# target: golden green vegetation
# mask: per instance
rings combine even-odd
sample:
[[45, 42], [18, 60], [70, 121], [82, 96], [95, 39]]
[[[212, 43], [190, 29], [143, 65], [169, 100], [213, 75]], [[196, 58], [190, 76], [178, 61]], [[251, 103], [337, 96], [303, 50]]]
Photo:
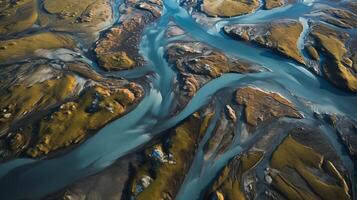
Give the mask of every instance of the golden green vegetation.
[[176, 42], [169, 45], [166, 54], [168, 62], [173, 65], [178, 74], [179, 84], [178, 86], [185, 95], [179, 95], [180, 104], [186, 104], [191, 97], [194, 96], [198, 89], [211, 80], [229, 72], [234, 73], [255, 73], [261, 70], [260, 66], [252, 66], [251, 63], [244, 60], [228, 56], [218, 50], [200, 42]]
[[265, 0], [265, 9], [271, 9], [275, 8], [280, 7], [283, 5], [284, 5], [284, 0]]
[[81, 142], [92, 133], [111, 121], [128, 111], [129, 107], [135, 103], [142, 97], [143, 90], [139, 85], [122, 80], [104, 78], [100, 75], [95, 73], [86, 65], [80, 62], [71, 62], [63, 64], [65, 67], [60, 70], [48, 63], [37, 62], [32, 64], [28, 63], [3, 66], [5, 73], [11, 72], [14, 77], [6, 75], [0, 88], [0, 101], [2, 102], [0, 108], [0, 133], [8, 136], [0, 138], [1, 148], [4, 153], [0, 156], [2, 160], [7, 160], [19, 156], [23, 156], [26, 154], [32, 157], [39, 157], [50, 153], [56, 150]]
[[224, 17], [230, 17], [242, 15], [247, 14], [252, 12], [259, 7], [259, 1], [257, 0], [243, 0], [239, 1], [235, 0], [204, 0], [203, 3], [202, 8], [205, 13], [210, 16], [217, 17], [215, 16]]
[[[326, 9], [321, 11], [325, 14], [322, 17], [321, 15], [322, 20], [334, 25], [337, 26], [344, 28], [356, 28], [357, 26], [357, 14], [346, 9], [339, 9], [329, 8], [331, 9]], [[349, 6], [345, 6], [348, 8], [349, 8]]]
[[[331, 29], [326, 26], [320, 25], [315, 25], [311, 34], [311, 35], [316, 41], [315, 47], [326, 56], [326, 61], [323, 65], [323, 69], [324, 73], [328, 79], [337, 86], [343, 89], [355, 92], [357, 91], [357, 80], [356, 71], [353, 67], [355, 57], [349, 58], [348, 55], [348, 48], [349, 48], [346, 44], [349, 36]], [[352, 56], [356, 54], [356, 52], [352, 52]], [[355, 49], [353, 48], [350, 50], [355, 51]]]
[[298, 22], [289, 22], [287, 23], [274, 23], [270, 26], [268, 30], [270, 34], [256, 38], [256, 42], [267, 45], [270, 48], [272, 48], [277, 51], [286, 56], [294, 59], [299, 62], [304, 64], [305, 62], [297, 46], [298, 40], [303, 29], [303, 26]]
[[305, 47], [309, 55], [313, 60], [318, 61], [320, 59], [319, 54], [315, 48], [311, 45], [309, 45]]
[[0, 132], [9, 128], [10, 124], [14, 121], [22, 117], [28, 113], [34, 111], [39, 111], [45, 108], [50, 107], [59, 102], [61, 102], [70, 97], [74, 95], [75, 87], [76, 89], [77, 82], [74, 76], [70, 75], [66, 75], [58, 79], [50, 79], [42, 82], [38, 82], [34, 84], [29, 86], [25, 84], [18, 84], [14, 85], [9, 88], [0, 90], [1, 111], [6, 110], [6, 112], [0, 118]]
[[0, 41], [0, 63], [3, 63], [9, 60], [26, 58], [34, 54], [36, 50], [41, 49], [67, 48], [74, 48], [75, 45], [73, 40], [69, 37], [65, 35], [57, 34], [46, 32], [40, 33], [15, 39], [12, 39]]
[[134, 67], [142, 65], [143, 61], [142, 57], [139, 53], [138, 45], [140, 40], [141, 34], [147, 22], [144, 22], [150, 19], [146, 16], [137, 15], [115, 27], [111, 28], [108, 32], [103, 38], [98, 41], [95, 51], [97, 57], [99, 61], [100, 66], [108, 70], [121, 70], [130, 69]]
[[350, 59], [351, 59], [353, 63], [352, 65], [352, 69], [356, 72], [357, 72], [357, 39], [353, 39], [351, 42], [350, 47], [350, 51], [351, 55]]
[[[272, 155], [271, 163], [271, 167], [279, 171], [279, 172], [273, 174], [273, 186], [289, 199], [322, 199], [326, 200], [331, 199], [347, 200], [351, 199], [348, 186], [343, 177], [331, 161], [325, 159], [324, 156], [318, 153], [313, 149], [298, 143], [290, 134], [278, 147]], [[291, 169], [303, 179], [301, 179], [307, 187], [297, 186], [301, 184], [296, 183], [297, 179], [292, 178], [292, 172], [285, 171]]]
[[82, 77], [88, 78], [94, 81], [104, 81], [104, 79], [101, 75], [94, 71], [89, 68], [88, 65], [85, 64], [81, 62], [70, 62], [72, 63], [67, 63], [66, 68], [70, 71], [77, 74]]
[[299, 2], [296, 0], [265, 0], [265, 9], [269, 10], [272, 9], [284, 6], [295, 3]]
[[258, 44], [271, 49], [287, 57], [295, 60], [300, 63], [305, 64], [304, 58], [300, 53], [300, 51], [297, 46], [300, 35], [303, 30], [303, 26], [298, 21], [278, 21], [266, 24], [246, 25], [232, 25], [224, 27], [224, 31], [229, 35], [233, 37], [237, 37], [241, 39], [249, 41], [253, 41]]
[[260, 162], [263, 157], [264, 153], [259, 151], [250, 151], [234, 158], [224, 167], [220, 174], [216, 179], [212, 186], [210, 188], [207, 193], [207, 197], [212, 197], [206, 199], [213, 199], [214, 195], [217, 199], [238, 200], [245, 200], [246, 198], [244, 192], [242, 188], [242, 177], [244, 173], [250, 170], [256, 166]]
[[44, 14], [40, 16], [40, 24], [43, 26], [50, 26], [57, 30], [63, 31], [78, 32], [87, 32], [94, 33], [108, 25], [112, 16], [112, 10], [110, 3], [106, 0], [64, 0], [60, 1], [52, 0], [45, 0], [43, 5], [48, 14]]
[[120, 52], [116, 52], [109, 54], [103, 54], [97, 58], [100, 65], [101, 66], [110, 71], [113, 70], [125, 70], [133, 68], [135, 65], [135, 61], [130, 58], [127, 54], [127, 53], [123, 51], [118, 51]]
[[230, 69], [230, 63], [228, 57], [221, 53], [216, 51], [212, 51], [210, 54], [202, 56], [195, 57], [195, 59], [187, 62], [189, 68], [193, 71], [198, 74], [207, 75], [213, 78], [219, 77], [220, 76], [224, 73], [228, 72]]
[[0, 3], [0, 35], [7, 35], [21, 32], [29, 28], [36, 22], [38, 15], [36, 4], [36, 0], [19, 0], [15, 1], [7, 0], [2, 0]]
[[143, 31], [147, 25], [161, 16], [162, 4], [162, 0], [157, 0], [148, 2], [142, 1], [126, 1], [122, 6], [126, 10], [121, 13], [124, 20], [120, 20], [120, 23], [110, 28], [103, 37], [99, 40], [97, 42], [94, 50], [100, 66], [109, 71], [116, 70], [128, 70], [137, 67], [143, 66], [144, 60], [142, 56], [139, 52], [139, 45]]
[[100, 128], [110, 121], [124, 113], [130, 105], [134, 103], [136, 99], [135, 94], [130, 90], [126, 88], [123, 88], [112, 91], [105, 87], [95, 86], [94, 87], [88, 88], [80, 98], [76, 101], [67, 102], [61, 106], [59, 110], [53, 113], [49, 116], [41, 120], [39, 128], [38, 139], [35, 145], [26, 152], [33, 157], [37, 157], [46, 154], [50, 152], [81, 141], [91, 132]]
[[[189, 57], [186, 58], [182, 56], [180, 61], [176, 62], [176, 66], [181, 73], [184, 74], [188, 72], [188, 71], [192, 74], [198, 76], [206, 76], [210, 78], [216, 78], [226, 73], [230, 72], [243, 73], [256, 72], [254, 69], [250, 68], [250, 65], [240, 60], [231, 59], [224, 54], [213, 49], [210, 53], [204, 55], [196, 56], [192, 59]], [[180, 54], [180, 50], [179, 49], [177, 53]], [[174, 55], [169, 55], [172, 56]]]
[[189, 168], [194, 156], [198, 143], [205, 133], [213, 114], [214, 113], [207, 114], [204, 118], [195, 113], [171, 132], [169, 134], [168, 138], [170, 145], [165, 150], [162, 143], [153, 146], [148, 152], [154, 148], [164, 149], [163, 151], [173, 155], [172, 156], [175, 163], [162, 163], [154, 166], [150, 166], [150, 162], [148, 161], [139, 168], [133, 179], [131, 189], [131, 193], [134, 194], [137, 189], [137, 184], [144, 175], [153, 177], [152, 183], [134, 198], [138, 200], [153, 200], [162, 199], [166, 196], [174, 197], [178, 189], [177, 186], [181, 184]]
[[[107, 0], [65, 0], [61, 1], [51, 0], [0, 0], [0, 36], [4, 39], [0, 40], [0, 64], [3, 64], [4, 76], [0, 81], [1, 85], [0, 90], [0, 135], [5, 136], [0, 139], [1, 160], [10, 159], [26, 152], [33, 157], [41, 156], [74, 143], [82, 141], [85, 137], [126, 112], [142, 95], [143, 89], [135, 83], [129, 83], [125, 80], [105, 78], [90, 69], [86, 64], [72, 60], [68, 57], [51, 60], [42, 56], [40, 50], [65, 48], [76, 50], [78, 41], [85, 50], [87, 45], [93, 45], [96, 34], [111, 24], [113, 15], [111, 1]], [[112, 55], [100, 57], [114, 65], [119, 65], [127, 69], [137, 63], [127, 55], [135, 58], [140, 54], [121, 51], [116, 51]], [[133, 20], [137, 23], [128, 22], [124, 28], [132, 27], [128, 32], [128, 37], [123, 40], [126, 44], [121, 48], [128, 50], [130, 46], [137, 46], [126, 40], [134, 34], [138, 44], [141, 33], [133, 34], [132, 30], [142, 30], [148, 21], [138, 16]], [[73, 35], [62, 33], [62, 31], [79, 33]], [[47, 32], [43, 29], [59, 32], [57, 33]], [[33, 30], [29, 29], [34, 25]]]
[[45, 0], [44, 3], [44, 7], [49, 13], [53, 14], [57, 14], [64, 18], [69, 17], [78, 17], [89, 5], [93, 4], [96, 0], [63, 0], [59, 3], [58, 1], [52, 0]]
[[271, 92], [271, 93], [263, 91], [259, 89], [251, 87], [245, 87], [237, 90], [235, 99], [238, 104], [244, 106], [244, 113], [246, 121], [250, 126], [256, 126], [263, 122], [271, 120], [275, 118], [286, 117], [298, 118], [302, 118], [301, 114], [297, 110], [292, 103], [280, 95], [281, 94]]

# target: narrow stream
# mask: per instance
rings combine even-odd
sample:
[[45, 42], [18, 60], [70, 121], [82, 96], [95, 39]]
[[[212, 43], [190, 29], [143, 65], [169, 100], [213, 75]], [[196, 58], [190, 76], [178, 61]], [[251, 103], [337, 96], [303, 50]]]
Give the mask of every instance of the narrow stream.
[[[311, 116], [313, 111], [338, 113], [357, 120], [357, 96], [340, 91], [325, 80], [316, 76], [302, 66], [274, 54], [268, 50], [229, 39], [219, 31], [224, 24], [245, 23], [254, 23], [276, 19], [287, 18], [297, 19], [311, 10], [314, 5], [313, 1], [305, 1], [293, 5], [271, 10], [258, 10], [256, 13], [221, 21], [216, 24], [217, 29], [213, 30], [198, 23], [174, 0], [164, 0], [164, 12], [159, 21], [148, 27], [143, 36], [140, 48], [142, 54], [147, 61], [145, 71], [154, 73], [146, 76], [150, 83], [146, 90], [146, 95], [136, 108], [126, 115], [109, 124], [88, 140], [78, 147], [62, 156], [51, 159], [40, 160], [26, 159], [17, 159], [0, 165], [0, 199], [37, 199], [64, 187], [81, 178], [100, 171], [111, 164], [117, 159], [139, 148], [149, 141], [154, 135], [172, 127], [209, 102], [212, 97], [219, 91], [225, 88], [234, 88], [246, 85], [252, 85], [268, 90], [280, 92], [295, 103], [305, 116]], [[210, 82], [203, 86], [180, 113], [173, 117], [169, 117], [174, 96], [172, 89], [172, 85], [175, 74], [164, 58], [164, 49], [169, 40], [165, 36], [165, 31], [171, 19], [190, 36], [196, 40], [204, 42], [228, 54], [254, 62], [267, 68], [271, 71], [252, 74], [226, 74]], [[217, 173], [228, 160], [244, 149], [239, 145], [233, 146], [218, 159], [203, 164], [201, 144], [193, 166], [187, 177], [177, 199], [197, 199], [204, 187]], [[300, 102], [297, 97], [301, 98], [311, 103], [313, 107], [308, 107]], [[343, 149], [334, 136], [331, 140], [337, 149]], [[344, 162], [350, 167], [352, 161], [345, 155]], [[135, 73], [127, 72], [127, 76], [135, 77]], [[118, 1], [113, 5], [118, 6]]]

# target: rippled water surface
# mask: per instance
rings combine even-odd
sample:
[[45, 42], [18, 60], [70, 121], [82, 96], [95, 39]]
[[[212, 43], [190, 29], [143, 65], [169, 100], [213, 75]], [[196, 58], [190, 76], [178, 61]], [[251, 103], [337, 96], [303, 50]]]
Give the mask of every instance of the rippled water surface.
[[[38, 198], [61, 189], [78, 179], [100, 171], [111, 164], [117, 159], [141, 147], [157, 134], [172, 127], [203, 106], [219, 91], [226, 88], [232, 88], [245, 85], [251, 85], [272, 91], [276, 91], [281, 93], [296, 104], [306, 118], [307, 123], [314, 123], [312, 117], [314, 111], [338, 113], [357, 120], [357, 96], [338, 90], [325, 80], [315, 75], [303, 67], [277, 55], [268, 50], [230, 39], [225, 36], [219, 31], [224, 25], [236, 23], [243, 23], [247, 24], [286, 18], [305, 20], [304, 15], [319, 4], [312, 1], [303, 1], [294, 5], [272, 10], [260, 10], [253, 14], [218, 21], [211, 27], [197, 23], [184, 8], [180, 7], [175, 0], [164, 0], [164, 15], [155, 23], [149, 26], [142, 37], [140, 48], [142, 54], [147, 61], [146, 72], [155, 72], [148, 78], [149, 83], [146, 89], [146, 95], [139, 105], [131, 112], [119, 119], [109, 124], [92, 137], [77, 148], [61, 156], [46, 160], [17, 159], [0, 165], [0, 177], [1, 199]], [[254, 62], [267, 68], [269, 70], [260, 73], [244, 75], [240, 74], [226, 74], [210, 82], [203, 86], [180, 113], [174, 116], [170, 116], [170, 109], [175, 98], [172, 88], [172, 81], [175, 74], [164, 58], [164, 47], [169, 42], [165, 34], [170, 19], [196, 40], [204, 42], [228, 54]], [[200, 197], [200, 193], [227, 162], [231, 158], [236, 155], [244, 149], [244, 143], [233, 146], [217, 160], [204, 160], [202, 150], [204, 141], [202, 141], [192, 166], [178, 195], [177, 199], [195, 199]], [[338, 152], [343, 158], [343, 163], [354, 172], [351, 159], [344, 153], [336, 135], [330, 134], [329, 138]], [[130, 71], [110, 74], [131, 78], [138, 77], [139, 70]], [[312, 103], [308, 106], [299, 101], [300, 98]]]

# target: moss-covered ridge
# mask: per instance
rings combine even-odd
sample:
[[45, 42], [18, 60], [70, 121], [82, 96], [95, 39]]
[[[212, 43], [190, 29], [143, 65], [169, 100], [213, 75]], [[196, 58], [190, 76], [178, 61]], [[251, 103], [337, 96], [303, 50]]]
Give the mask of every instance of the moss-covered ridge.
[[[135, 170], [136, 172], [131, 181], [130, 193], [133, 198], [140, 200], [150, 200], [174, 198], [179, 188], [178, 187], [183, 181], [185, 176], [189, 169], [192, 162], [199, 142], [205, 133], [213, 114], [209, 113], [201, 116], [200, 114], [195, 113], [171, 131], [169, 131], [167, 139], [162, 142], [156, 144], [146, 150], [146, 161]], [[149, 186], [142, 182], [146, 179], [149, 180]]]
[[[272, 155], [271, 164], [272, 169], [270, 174], [271, 174], [273, 178], [272, 185], [288, 199], [336, 199], [347, 200], [351, 199], [349, 192], [349, 188], [342, 174], [337, 170], [335, 166], [331, 161], [324, 158], [324, 156], [309, 147], [303, 145], [297, 142], [290, 134], [278, 147]], [[297, 179], [293, 179], [293, 174], [297, 174], [301, 178]], [[293, 173], [288, 170], [289, 169], [294, 171]], [[300, 179], [303, 183], [298, 183]], [[307, 186], [299, 186], [303, 184]], [[277, 172], [273, 170], [279, 170]]]

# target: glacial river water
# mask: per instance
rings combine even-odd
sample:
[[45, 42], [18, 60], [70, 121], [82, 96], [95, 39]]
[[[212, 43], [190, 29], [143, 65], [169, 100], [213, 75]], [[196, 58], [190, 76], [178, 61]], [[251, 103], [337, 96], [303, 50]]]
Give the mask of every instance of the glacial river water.
[[[141, 42], [141, 52], [147, 61], [146, 71], [154, 71], [153, 75], [148, 75], [149, 82], [144, 98], [138, 106], [126, 115], [107, 125], [96, 134], [78, 147], [67, 153], [51, 159], [37, 160], [20, 158], [0, 165], [0, 197], [7, 200], [24, 199], [37, 199], [62, 188], [81, 178], [100, 171], [111, 164], [117, 159], [130, 153], [144, 145], [155, 135], [175, 125], [200, 108], [210, 102], [211, 98], [219, 91], [226, 88], [234, 88], [246, 85], [253, 85], [267, 90], [279, 92], [295, 103], [307, 119], [301, 120], [301, 123], [314, 124], [313, 111], [322, 112], [331, 112], [345, 115], [357, 120], [357, 96], [342, 92], [323, 79], [316, 76], [305, 68], [274, 54], [268, 50], [233, 40], [223, 35], [219, 30], [223, 25], [238, 23], [254, 23], [276, 19], [290, 18], [299, 19], [320, 3], [310, 1], [302, 1], [294, 5], [267, 11], [260, 10], [253, 14], [229, 19], [223, 19], [211, 27], [202, 25], [196, 22], [185, 9], [181, 8], [175, 0], [164, 0], [164, 14], [158, 21], [147, 28]], [[174, 117], [170, 117], [170, 110], [174, 96], [172, 89], [172, 81], [175, 74], [164, 58], [164, 48], [168, 42], [165, 31], [170, 21], [174, 22], [195, 40], [204, 42], [228, 54], [251, 61], [266, 67], [269, 71], [252, 74], [226, 74], [208, 83], [200, 89], [183, 110]], [[246, 145], [237, 142], [217, 160], [204, 160], [201, 143], [193, 164], [178, 195], [177, 199], [199, 199], [201, 192], [230, 158], [242, 151]], [[351, 173], [354, 171], [351, 159], [347, 155], [335, 134], [325, 131], [334, 147]], [[121, 74], [130, 77], [136, 77], [131, 72]], [[302, 103], [300, 99], [304, 99], [309, 105]], [[322, 123], [321, 129], [326, 128]], [[249, 141], [254, 142], [253, 138]]]

